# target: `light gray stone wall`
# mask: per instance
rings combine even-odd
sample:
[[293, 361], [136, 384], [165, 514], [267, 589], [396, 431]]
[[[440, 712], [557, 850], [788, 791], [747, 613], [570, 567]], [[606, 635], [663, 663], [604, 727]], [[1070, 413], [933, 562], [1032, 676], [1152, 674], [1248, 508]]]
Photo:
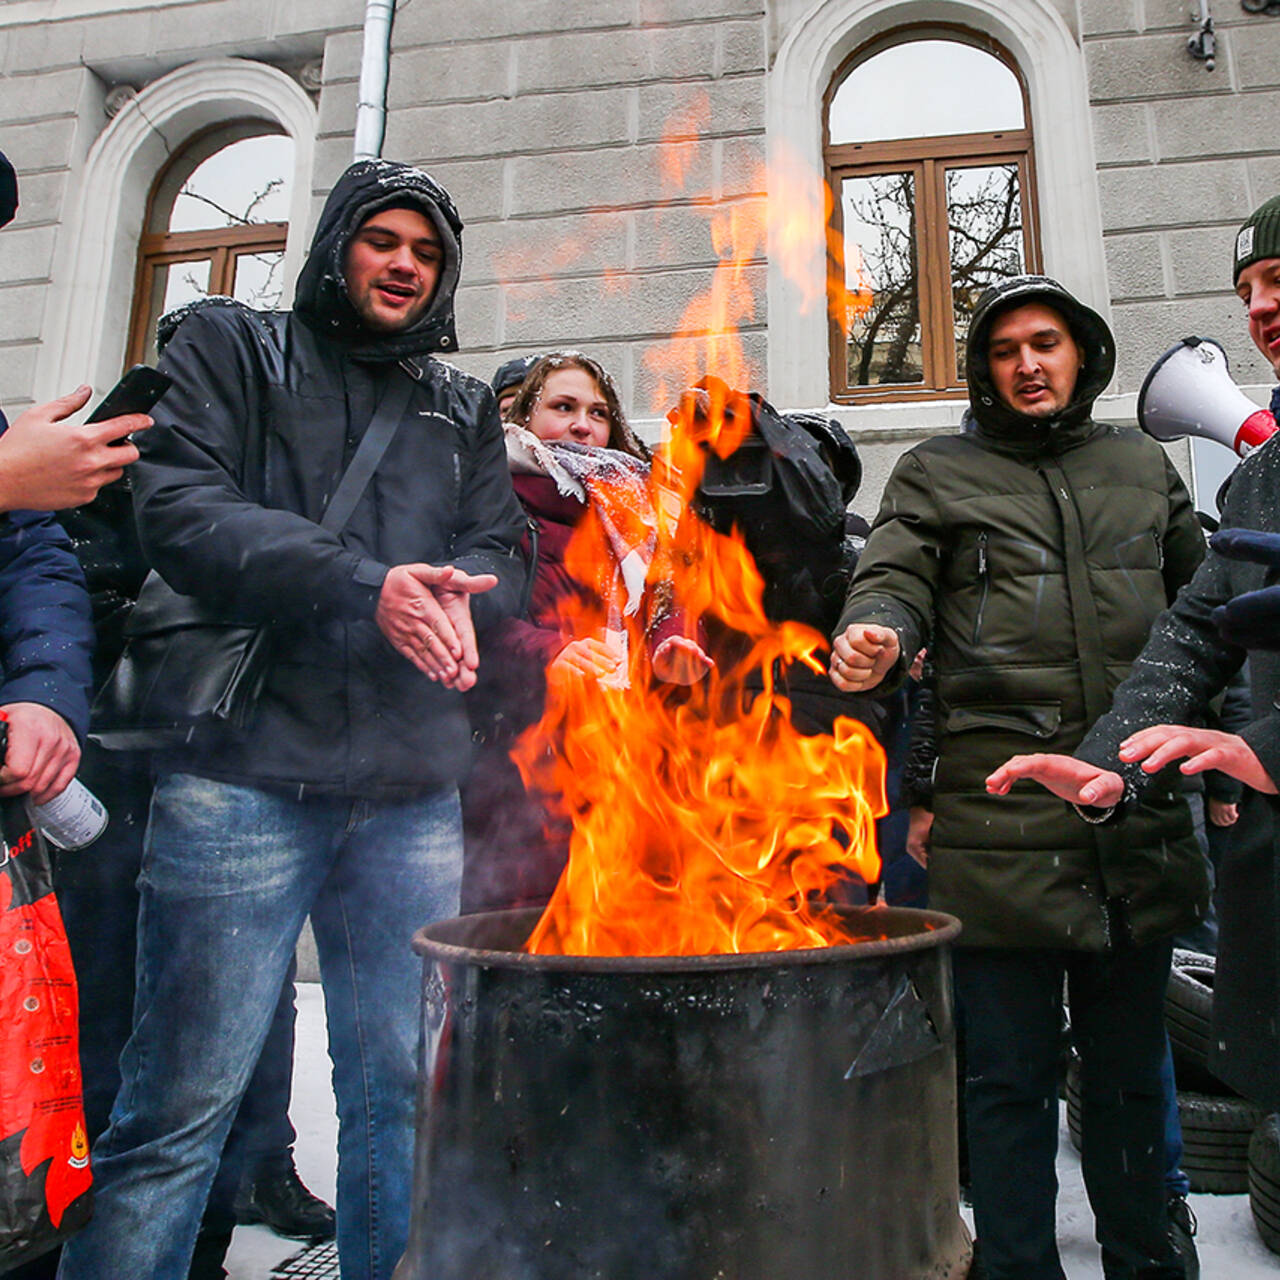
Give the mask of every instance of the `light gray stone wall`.
[[[216, 56], [236, 56], [266, 62], [294, 74], [308, 62], [325, 57], [326, 84], [320, 93], [321, 129], [344, 135], [343, 154], [349, 160], [354, 119], [354, 87], [347, 82], [357, 72], [363, 0], [201, 0], [185, 4], [88, 1], [75, 17], [60, 18], [46, 6], [12, 2], [0, 8], [0, 146], [19, 171], [21, 205], [17, 219], [0, 236], [0, 403], [10, 412], [30, 403], [38, 351], [50, 311], [50, 279], [61, 226], [75, 195], [80, 169], [96, 137], [109, 123], [103, 106], [108, 90], [119, 83], [141, 88], [185, 63]], [[111, 323], [128, 326], [128, 314], [112, 315]], [[168, 148], [178, 149], [185, 138], [165, 138]], [[356, 72], [351, 71], [350, 46], [354, 37]]]
[[1234, 231], [1254, 207], [1280, 190], [1280, 18], [1246, 14], [1236, 0], [1216, 0], [1211, 7], [1219, 41], [1214, 71], [1187, 55], [1187, 39], [1194, 32], [1188, 0], [1080, 0], [1080, 20], [1088, 71], [1110, 292], [1120, 357], [1116, 389], [1135, 393], [1152, 362], [1178, 338], [1192, 332], [1217, 339], [1228, 350], [1234, 376], [1246, 385], [1271, 383], [1273, 373], [1248, 340], [1239, 304], [1231, 293], [1230, 269]]
[[[733, 211], [760, 219], [763, 194], [765, 33], [764, 0], [533, 0], [513, 5], [437, 0], [407, 0], [396, 13], [385, 155], [426, 166], [451, 190], [465, 222], [463, 283], [458, 302], [461, 365], [485, 378], [510, 354], [569, 346], [587, 350], [614, 372], [630, 413], [652, 417], [663, 405], [657, 361], [680, 360], [690, 345], [667, 342], [689, 308], [710, 286], [719, 251], [712, 238], [712, 214]], [[764, 376], [764, 249], [758, 247], [744, 273], [741, 284], [752, 311], [743, 328], [743, 344], [760, 386]]]

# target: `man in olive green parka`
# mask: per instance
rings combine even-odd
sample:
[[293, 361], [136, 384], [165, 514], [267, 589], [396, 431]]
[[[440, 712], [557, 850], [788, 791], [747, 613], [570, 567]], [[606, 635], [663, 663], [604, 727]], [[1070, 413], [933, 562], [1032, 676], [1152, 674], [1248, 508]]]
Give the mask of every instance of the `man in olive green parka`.
[[1052, 1280], [1063, 1275], [1054, 1234], [1062, 983], [1069, 986], [1073, 1034], [1082, 1060], [1084, 1171], [1108, 1280], [1172, 1280], [1186, 1274], [1166, 1234], [1160, 1069], [1165, 1050], [1162, 1010], [1173, 933], [1205, 911], [1209, 886], [1176, 776], [1149, 788], [1141, 816], [1118, 839], [1111, 828], [1081, 824], [1051, 795], [1031, 789], [1000, 801], [985, 792], [985, 777], [1011, 754], [1030, 751], [1070, 752], [1108, 704], [1155, 621], [1203, 557], [1203, 541], [1187, 494], [1161, 447], [1137, 431], [1094, 422], [1090, 411], [1114, 369], [1114, 341], [1103, 319], [1047, 277], [1024, 275], [986, 291], [972, 318], [966, 354], [970, 404], [961, 434], [930, 439], [907, 452], [894, 470], [836, 631], [830, 675], [838, 688], [855, 692], [899, 681], [912, 655], [928, 644], [937, 676], [937, 758], [929, 862], [930, 906], [958, 915], [965, 927], [954, 957], [956, 991], [966, 1024], [969, 1153], [981, 1275], [986, 1280]]

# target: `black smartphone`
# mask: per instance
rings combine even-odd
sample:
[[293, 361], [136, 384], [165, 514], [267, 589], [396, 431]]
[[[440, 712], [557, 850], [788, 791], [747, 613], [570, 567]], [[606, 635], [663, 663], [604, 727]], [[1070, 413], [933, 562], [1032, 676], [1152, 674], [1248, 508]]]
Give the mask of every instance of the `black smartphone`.
[[100, 422], [126, 414], [147, 413], [159, 400], [171, 385], [172, 379], [166, 374], [144, 364], [138, 364], [131, 367], [86, 419], [88, 423]]

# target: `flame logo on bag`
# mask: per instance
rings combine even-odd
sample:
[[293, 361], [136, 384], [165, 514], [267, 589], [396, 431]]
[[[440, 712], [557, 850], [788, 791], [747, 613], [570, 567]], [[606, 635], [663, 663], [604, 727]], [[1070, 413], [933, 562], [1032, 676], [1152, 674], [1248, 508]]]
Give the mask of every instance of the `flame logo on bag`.
[[68, 1161], [72, 1168], [82, 1169], [88, 1166], [89, 1145], [86, 1133], [82, 1124], [77, 1124], [71, 1136], [70, 1148], [71, 1152]]

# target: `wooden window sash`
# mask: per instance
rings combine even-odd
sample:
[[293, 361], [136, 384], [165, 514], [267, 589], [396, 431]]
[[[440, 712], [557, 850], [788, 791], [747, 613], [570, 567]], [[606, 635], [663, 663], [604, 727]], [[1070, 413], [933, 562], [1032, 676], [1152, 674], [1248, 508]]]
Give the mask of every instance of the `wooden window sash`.
[[279, 222], [181, 232], [145, 233], [139, 240], [139, 258], [125, 367], [143, 360], [148, 350], [152, 318], [150, 314], [151, 298], [157, 268], [183, 262], [210, 260], [209, 287], [210, 294], [233, 295], [237, 258], [246, 253], [284, 252], [289, 224]]
[[918, 384], [879, 384], [851, 387], [847, 380], [847, 343], [837, 318], [829, 320], [831, 395], [836, 403], [884, 403], [951, 398], [965, 391], [959, 379], [952, 306], [949, 232], [945, 188], [947, 170], [1008, 164], [1017, 166], [1023, 228], [1024, 259], [1028, 272], [1041, 270], [1030, 130], [994, 134], [955, 135], [943, 138], [895, 140], [888, 143], [835, 145], [828, 148], [827, 180], [833, 195], [832, 227], [838, 244], [844, 245], [843, 182], [846, 178], [909, 172], [915, 174], [917, 209], [917, 279], [925, 382]]

